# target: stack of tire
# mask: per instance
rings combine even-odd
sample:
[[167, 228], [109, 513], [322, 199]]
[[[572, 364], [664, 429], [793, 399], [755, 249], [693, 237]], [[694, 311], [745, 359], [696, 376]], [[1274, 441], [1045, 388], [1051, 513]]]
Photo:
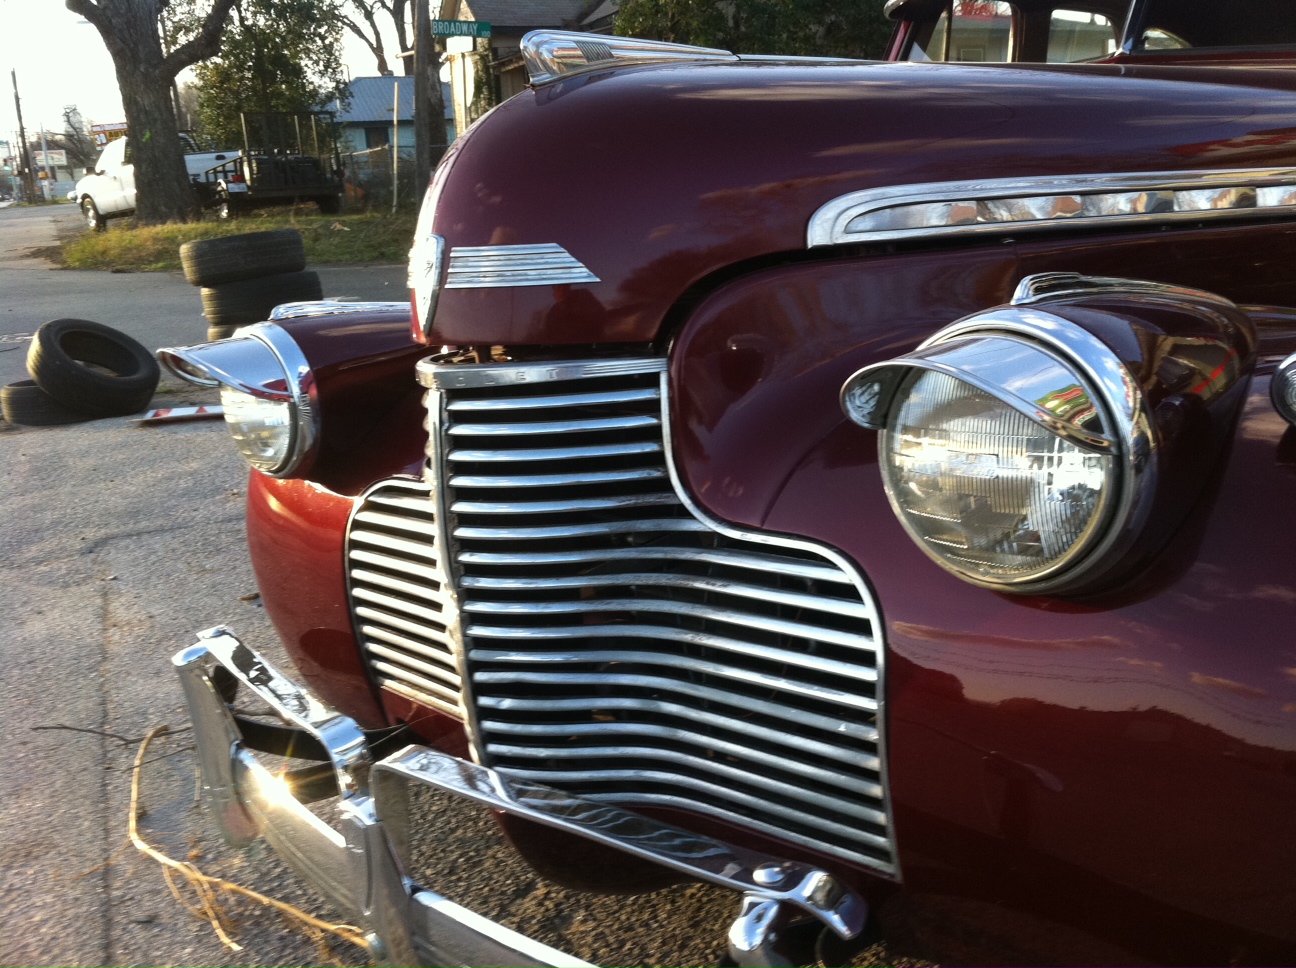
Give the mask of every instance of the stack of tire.
[[179, 250], [186, 281], [201, 289], [202, 304], [208, 325], [207, 339], [218, 340], [232, 336], [239, 327], [266, 320], [274, 306], [284, 303], [322, 299], [322, 289], [318, 274], [305, 270], [306, 258], [301, 234], [297, 230], [286, 229], [227, 236], [184, 243]]
[[39, 426], [67, 424], [107, 417], [131, 415], [146, 409], [156, 389], [161, 371], [151, 352], [128, 335], [103, 324], [87, 320], [67, 318], [48, 321], [35, 332], [26, 360], [30, 379], [0, 387], [0, 409], [9, 423]]

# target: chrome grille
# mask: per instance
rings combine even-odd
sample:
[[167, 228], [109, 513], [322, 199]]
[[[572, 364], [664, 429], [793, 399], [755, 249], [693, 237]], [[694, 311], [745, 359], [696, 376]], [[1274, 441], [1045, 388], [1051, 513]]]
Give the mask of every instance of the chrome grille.
[[[803, 541], [737, 530], [707, 518], [677, 489], [663, 441], [669, 439], [663, 360], [634, 360], [550, 365], [419, 365], [430, 413], [428, 480], [446, 482], [432, 500], [410, 499], [413, 485], [389, 483], [372, 492], [355, 518], [351, 546], [357, 624], [382, 686], [409, 696], [409, 660], [396, 673], [391, 641], [375, 635], [370, 585], [358, 583], [356, 555], [377, 525], [399, 543], [412, 539], [392, 522], [365, 520], [372, 501], [389, 501], [374, 513], [405, 515], [434, 563], [438, 546], [451, 548], [449, 589], [440, 564], [427, 565], [429, 604], [414, 593], [421, 581], [407, 564], [383, 572], [390, 580], [375, 591], [401, 622], [425, 623], [442, 608], [439, 634], [450, 641], [469, 682], [462, 701], [477, 754], [497, 770], [607, 801], [671, 806], [715, 816], [887, 871], [894, 871], [879, 731], [877, 614], [861, 577], [836, 553]], [[400, 507], [392, 506], [388, 487], [399, 487]], [[444, 507], [438, 539], [434, 507]]]
[[348, 583], [352, 614], [362, 648], [380, 687], [455, 716], [462, 716], [460, 697], [461, 683], [451, 639], [455, 615], [442, 564], [434, 510], [428, 486], [417, 481], [388, 481], [368, 493], [351, 519], [347, 542]]

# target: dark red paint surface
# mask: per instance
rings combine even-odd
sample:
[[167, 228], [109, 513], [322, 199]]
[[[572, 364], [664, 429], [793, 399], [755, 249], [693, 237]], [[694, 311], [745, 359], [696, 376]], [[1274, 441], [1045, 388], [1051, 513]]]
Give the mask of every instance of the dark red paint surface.
[[413, 375], [416, 362], [428, 353], [426, 347], [412, 340], [408, 310], [400, 312], [312, 317], [290, 321], [286, 328], [310, 362], [315, 380], [315, 396], [319, 409], [319, 438], [316, 456], [303, 471], [312, 479], [339, 493], [356, 494], [374, 480], [397, 474], [412, 461], [417, 461], [426, 441], [423, 423], [422, 391]]
[[303, 678], [324, 700], [345, 710], [368, 728], [387, 723], [361, 663], [346, 602], [342, 539], [355, 496], [374, 480], [405, 472], [417, 476], [426, 435], [422, 428], [421, 391], [414, 377], [414, 365], [427, 351], [410, 337], [408, 312], [302, 318], [284, 325], [312, 365], [320, 431], [317, 457], [308, 465], [309, 479], [276, 480], [252, 471], [248, 491], [248, 534], [252, 561], [265, 606]]
[[250, 552], [263, 603], [303, 679], [323, 700], [345, 711], [368, 729], [387, 725], [361, 663], [346, 600], [342, 541], [352, 502], [314, 483], [302, 480], [275, 480], [253, 471], [249, 479], [247, 517]]

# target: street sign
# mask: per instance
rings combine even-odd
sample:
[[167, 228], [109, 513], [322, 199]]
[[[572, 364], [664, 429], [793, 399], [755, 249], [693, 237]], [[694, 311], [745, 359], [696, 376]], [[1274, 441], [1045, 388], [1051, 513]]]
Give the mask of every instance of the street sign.
[[483, 21], [439, 20], [432, 20], [432, 32], [434, 36], [486, 38], [491, 36], [491, 23]]
[[66, 151], [61, 149], [52, 149], [47, 152], [40, 150], [33, 151], [33, 163], [39, 167], [67, 167], [67, 158]]

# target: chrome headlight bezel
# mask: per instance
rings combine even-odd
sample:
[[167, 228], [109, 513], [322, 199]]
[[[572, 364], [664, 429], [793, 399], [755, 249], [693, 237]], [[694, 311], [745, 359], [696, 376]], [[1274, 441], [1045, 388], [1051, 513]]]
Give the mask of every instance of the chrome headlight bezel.
[[[1144, 396], [1115, 352], [1086, 329], [1069, 320], [1036, 307], [1014, 306], [979, 314], [946, 327], [919, 346], [911, 355], [862, 368], [844, 383], [841, 394], [842, 408], [855, 423], [886, 434], [898, 403], [897, 392], [913, 370], [943, 373], [991, 396], [1056, 435], [1081, 448], [1108, 455], [1113, 462], [1112, 491], [1104, 500], [1099, 526], [1061, 558], [1041, 572], [1008, 578], [960, 565], [940, 555], [918, 536], [892, 489], [885, 466], [881, 468], [888, 498], [901, 523], [920, 548], [944, 569], [980, 587], [1024, 594], [1042, 594], [1079, 590], [1131, 545], [1149, 514], [1157, 483], [1152, 426]], [[946, 363], [940, 358], [953, 348], [996, 339], [1012, 341], [1045, 354], [1076, 375], [1100, 415], [1100, 432], [1062, 419], [1019, 395], [992, 374]], [[887, 459], [879, 436], [879, 462]]]
[[416, 326], [425, 339], [430, 336], [445, 272], [445, 243], [443, 238], [432, 231], [439, 197], [439, 185], [435, 179], [426, 190], [417, 221], [407, 269], [407, 285], [410, 291]]
[[261, 473], [278, 478], [291, 477], [303, 469], [318, 448], [319, 424], [316, 384], [312, 370], [300, 347], [284, 329], [275, 323], [264, 322], [243, 328], [234, 337], [196, 346], [164, 348], [157, 352], [158, 359], [170, 372], [191, 383], [246, 395], [254, 399], [286, 408], [288, 417], [285, 428], [289, 436], [281, 458], [263, 467], [239, 449], [250, 465]]
[[1290, 424], [1296, 427], [1296, 354], [1292, 354], [1280, 362], [1274, 370], [1270, 383], [1270, 399], [1277, 412]]

